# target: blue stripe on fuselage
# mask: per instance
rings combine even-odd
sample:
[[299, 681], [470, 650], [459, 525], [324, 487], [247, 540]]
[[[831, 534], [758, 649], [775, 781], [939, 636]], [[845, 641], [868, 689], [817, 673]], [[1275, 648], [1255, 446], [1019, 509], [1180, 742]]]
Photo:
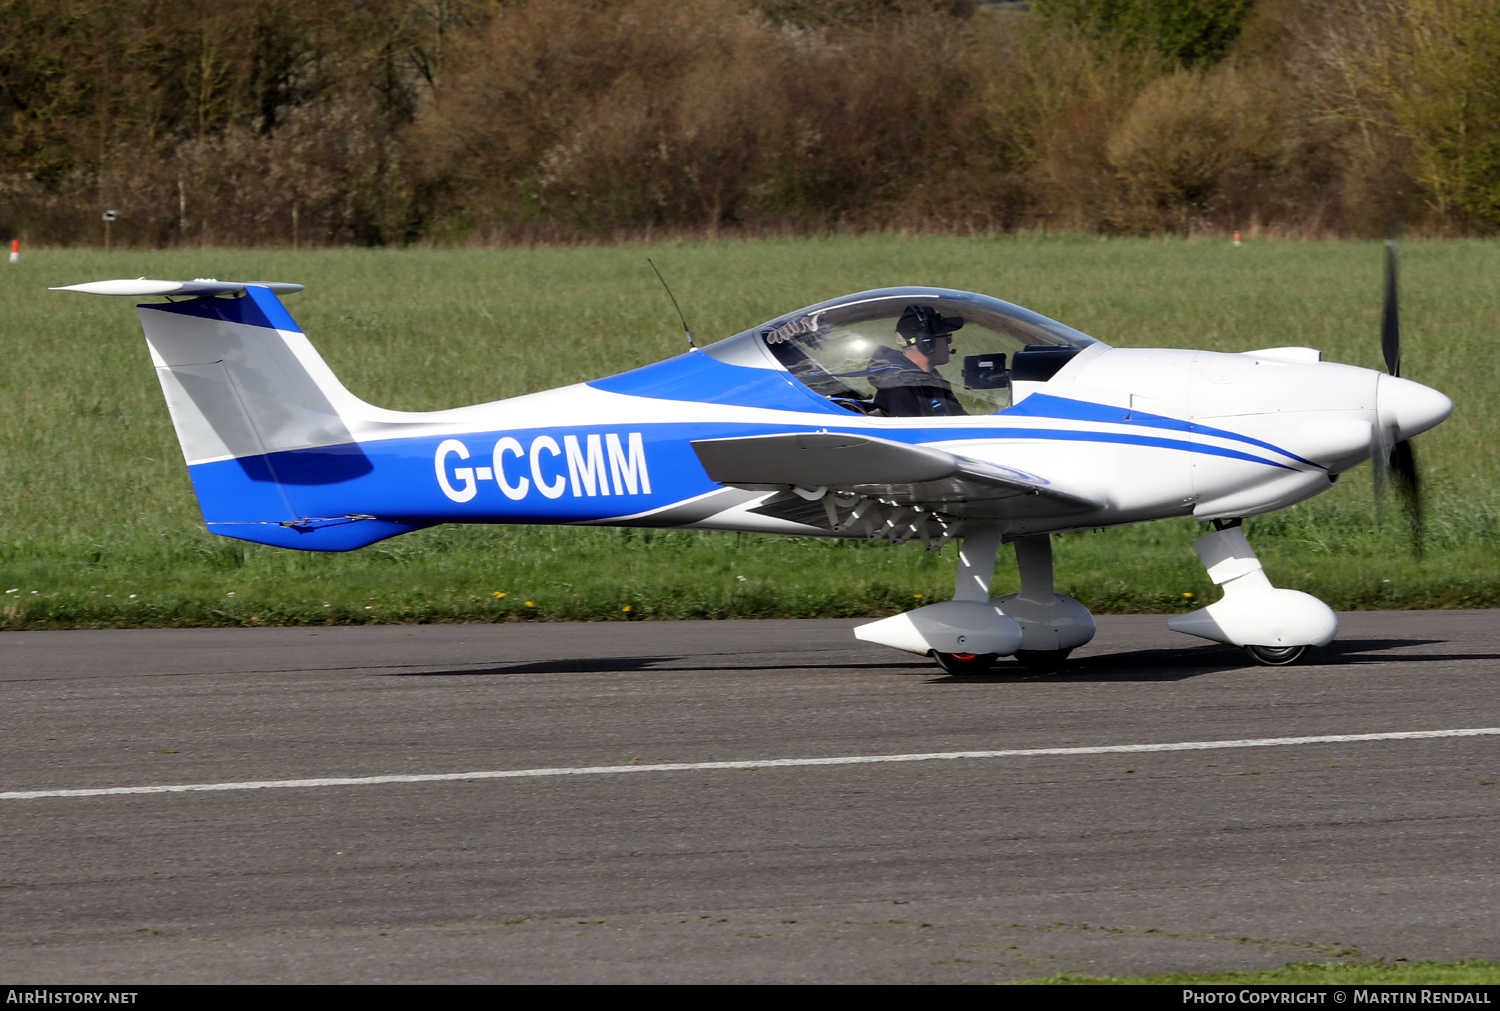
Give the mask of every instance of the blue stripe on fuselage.
[[1240, 442], [1272, 451], [1299, 462], [1326, 470], [1323, 466], [1277, 446], [1251, 437], [1190, 421], [1162, 416], [1127, 408], [1115, 407], [1034, 392], [1019, 404], [998, 413], [1002, 416], [1048, 418], [1136, 426], [1202, 434]]
[[[346, 551], [412, 529], [444, 522], [552, 523], [586, 522], [649, 511], [718, 489], [700, 466], [689, 440], [747, 434], [742, 425], [630, 424], [538, 429], [387, 440], [193, 464], [190, 469], [204, 518], [213, 532], [237, 538], [309, 550]], [[463, 497], [462, 502], [445, 493], [437, 475], [440, 446], [456, 441], [466, 456], [450, 449], [440, 456], [447, 485]], [[501, 487], [502, 478], [514, 490], [524, 486], [525, 493], [512, 500]], [[501, 440], [513, 440], [520, 452], [508, 448], [496, 456]], [[328, 480], [330, 464], [346, 475], [340, 480]], [[780, 426], [773, 431], [806, 431], [806, 426]], [[343, 521], [351, 515], [380, 517], [376, 520]]]
[[1115, 443], [1185, 451], [1191, 453], [1236, 459], [1288, 470], [1292, 468], [1280, 463], [1237, 450], [1174, 439], [1125, 433], [1023, 428], [986, 429], [978, 438], [1010, 439], [1015, 441], [1044, 440]]
[[[729, 365], [700, 352], [692, 352], [622, 374], [590, 382], [589, 386], [610, 392], [646, 398], [808, 412], [825, 412], [847, 417], [848, 412], [819, 395], [784, 371]], [[1274, 444], [1201, 423], [1037, 392], [1018, 404], [997, 413], [995, 417], [1030, 417], [1159, 429], [1221, 438], [1270, 451], [1312, 467], [1326, 468]], [[1160, 442], [1142, 441], [1138, 444], [1163, 446]], [[1119, 442], [1113, 436], [1095, 441]], [[1214, 452], [1204, 446], [1201, 452]]]
[[[190, 468], [206, 521], [214, 533], [307, 550], [347, 550], [413, 529], [445, 522], [547, 523], [594, 522], [656, 510], [718, 489], [700, 465], [690, 441], [817, 430], [807, 425], [750, 425], [720, 422], [561, 427], [376, 441], [197, 464]], [[981, 439], [1114, 443], [1218, 456], [1285, 470], [1284, 464], [1229, 448], [1141, 434], [1012, 427], [954, 429], [946, 426], [896, 430], [848, 429], [844, 431], [915, 443]], [[380, 519], [347, 521], [349, 515], [373, 516]], [[440, 462], [450, 494], [437, 477]], [[502, 482], [520, 495], [508, 497]]]

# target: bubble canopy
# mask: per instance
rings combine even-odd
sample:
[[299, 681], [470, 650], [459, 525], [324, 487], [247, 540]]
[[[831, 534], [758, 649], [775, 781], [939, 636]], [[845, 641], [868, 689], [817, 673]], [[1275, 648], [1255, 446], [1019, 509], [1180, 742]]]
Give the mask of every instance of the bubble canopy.
[[766, 352], [803, 384], [840, 407], [856, 413], [879, 415], [870, 377], [894, 356], [922, 348], [910, 335], [913, 306], [919, 314], [943, 321], [938, 330], [949, 331], [951, 361], [927, 362], [929, 371], [948, 383], [967, 414], [989, 413], [1009, 407], [1011, 378], [1028, 379], [1036, 368], [1054, 371], [1080, 350], [1101, 343], [1088, 335], [1028, 309], [988, 296], [943, 288], [905, 287], [864, 291], [823, 302], [783, 315], [704, 349], [725, 361], [747, 361], [743, 356]]

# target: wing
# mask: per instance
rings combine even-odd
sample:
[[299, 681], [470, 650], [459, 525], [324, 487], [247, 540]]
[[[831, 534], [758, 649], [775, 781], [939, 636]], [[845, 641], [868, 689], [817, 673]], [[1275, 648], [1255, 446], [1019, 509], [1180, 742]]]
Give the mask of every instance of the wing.
[[869, 436], [840, 433], [795, 433], [752, 437], [693, 441], [692, 445], [710, 478], [723, 484], [746, 489], [783, 492], [753, 511], [835, 531], [872, 531], [850, 526], [850, 514], [861, 513], [860, 501], [888, 506], [905, 507], [913, 513], [931, 513], [954, 517], [1012, 518], [1079, 513], [1107, 505], [1091, 495], [1063, 488], [1041, 476], [928, 447], [911, 445]]

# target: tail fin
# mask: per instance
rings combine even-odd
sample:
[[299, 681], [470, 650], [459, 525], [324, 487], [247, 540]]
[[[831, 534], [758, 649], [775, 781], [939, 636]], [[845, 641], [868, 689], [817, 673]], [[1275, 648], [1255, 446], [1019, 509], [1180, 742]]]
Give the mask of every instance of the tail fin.
[[374, 469], [351, 432], [350, 421], [375, 411], [344, 388], [279, 301], [276, 291], [299, 291], [301, 286], [222, 282], [141, 281], [82, 284], [65, 290], [127, 295], [181, 294], [195, 296], [185, 301], [139, 305], [138, 313], [205, 521], [212, 532], [251, 541], [314, 550], [350, 550], [418, 527], [361, 515], [333, 486], [361, 477]]
[[313, 348], [274, 293], [262, 286], [248, 285], [242, 298], [198, 298], [183, 302], [141, 305], [138, 311], [187, 463], [191, 465], [233, 457], [263, 456], [271, 453], [350, 443], [354, 439], [344, 419], [368, 406], [347, 391]]

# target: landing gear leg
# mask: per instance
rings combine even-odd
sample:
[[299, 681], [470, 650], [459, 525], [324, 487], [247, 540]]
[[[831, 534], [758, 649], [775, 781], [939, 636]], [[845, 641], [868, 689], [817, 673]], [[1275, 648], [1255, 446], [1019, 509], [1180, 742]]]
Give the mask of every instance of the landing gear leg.
[[854, 628], [855, 638], [934, 658], [953, 674], [987, 669], [997, 657], [1012, 655], [1021, 644], [1021, 628], [988, 599], [988, 590], [1001, 533], [993, 528], [975, 527], [962, 540], [954, 599], [927, 605]]
[[[988, 602], [990, 585], [1001, 539], [999, 528], [979, 527], [964, 536], [961, 542], [953, 601]], [[978, 673], [990, 669], [998, 659], [997, 653], [950, 653], [933, 650], [931, 654], [943, 670], [951, 674]]]
[[1278, 666], [1294, 664], [1302, 658], [1310, 646], [1325, 646], [1337, 633], [1337, 618], [1326, 604], [1306, 593], [1272, 586], [1257, 556], [1249, 545], [1238, 520], [1215, 521], [1215, 530], [1193, 543], [1212, 581], [1223, 588], [1223, 598], [1210, 606], [1170, 618], [1168, 625], [1175, 631], [1245, 648], [1257, 664]]
[[1061, 666], [1073, 649], [1085, 644], [1093, 638], [1096, 629], [1092, 616], [1076, 599], [1055, 593], [1051, 535], [1043, 534], [1018, 538], [1014, 541], [1021, 582], [1020, 592], [991, 601], [1022, 628], [1022, 645], [1014, 655], [1019, 663], [1032, 669], [1051, 670]]
[[1001, 540], [1001, 531], [996, 527], [980, 527], [965, 535], [961, 542], [955, 588], [953, 600], [989, 601], [990, 586]]

